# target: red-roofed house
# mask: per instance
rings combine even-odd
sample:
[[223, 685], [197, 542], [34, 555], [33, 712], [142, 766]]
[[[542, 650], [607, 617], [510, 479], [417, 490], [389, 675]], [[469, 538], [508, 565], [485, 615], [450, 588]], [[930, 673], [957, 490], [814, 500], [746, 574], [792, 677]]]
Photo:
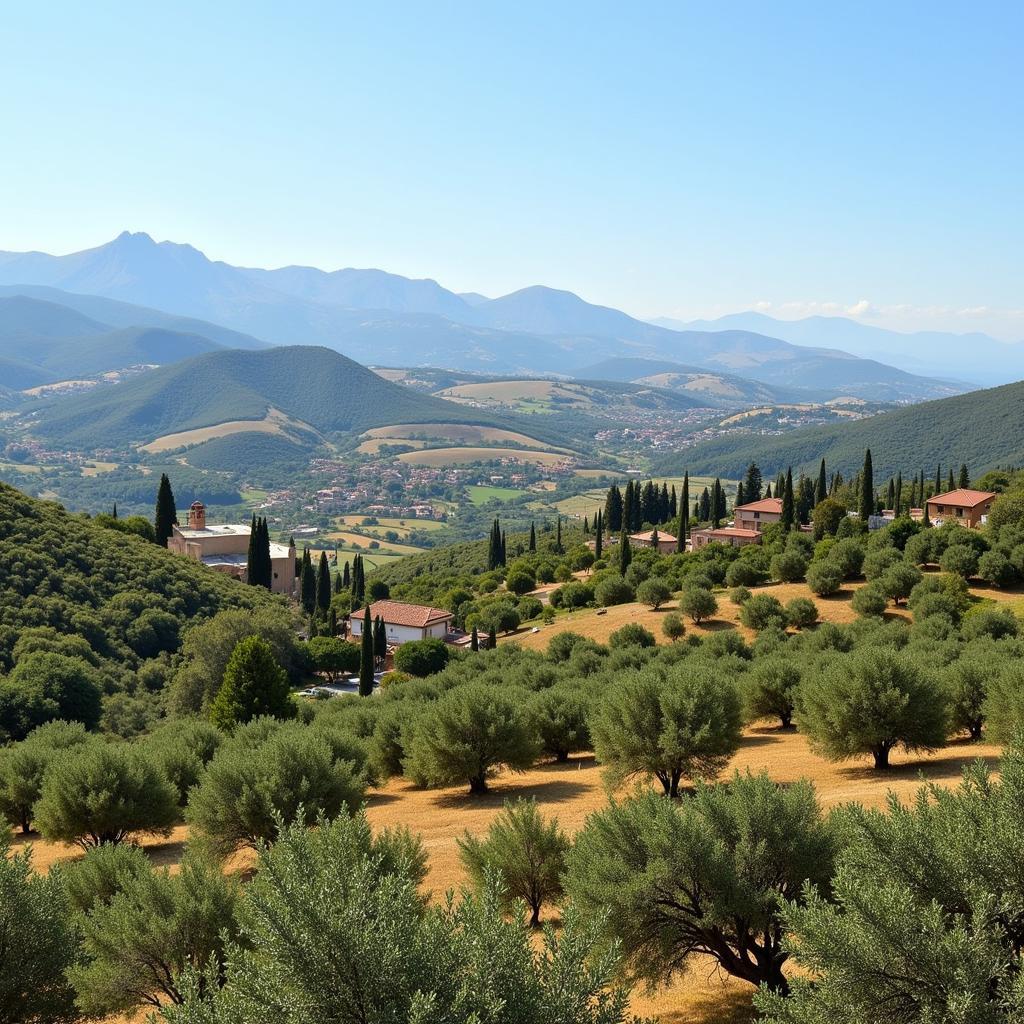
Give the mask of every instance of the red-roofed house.
[[761, 531], [766, 523], [780, 522], [782, 513], [782, 498], [766, 498], [739, 506], [734, 508], [734, 522], [737, 529]]
[[[431, 638], [445, 639], [454, 615], [447, 610], [390, 600], [374, 601], [369, 607], [371, 622], [376, 621], [378, 616], [383, 619], [388, 643], [394, 645]], [[350, 622], [353, 639], [361, 639], [365, 608], [352, 613]]]
[[761, 542], [760, 530], [735, 527], [720, 527], [722, 528], [694, 529], [691, 533], [691, 542], [692, 550], [697, 550], [712, 543], [721, 543], [729, 546], [738, 547]]
[[676, 536], [662, 530], [653, 530], [629, 535], [631, 547], [639, 547], [656, 548], [661, 554], [668, 554], [676, 551], [677, 540]]
[[941, 522], [955, 520], [965, 527], [976, 528], [983, 524], [993, 501], [998, 496], [993, 492], [986, 492], [963, 488], [960, 488], [930, 497], [926, 503], [926, 512], [930, 520]]

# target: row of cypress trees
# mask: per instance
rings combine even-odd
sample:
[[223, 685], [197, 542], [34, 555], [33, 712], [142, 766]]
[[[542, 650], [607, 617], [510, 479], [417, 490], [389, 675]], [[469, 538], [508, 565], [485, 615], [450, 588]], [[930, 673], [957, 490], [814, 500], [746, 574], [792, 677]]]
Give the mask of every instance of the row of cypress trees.
[[605, 528], [611, 533], [617, 533], [624, 529], [633, 532], [640, 530], [644, 523], [663, 524], [673, 521], [677, 517], [678, 501], [675, 486], [669, 489], [665, 481], [659, 489], [650, 479], [644, 486], [637, 481], [627, 481], [624, 493], [613, 483], [607, 494], [603, 517]]
[[270, 538], [268, 525], [265, 517], [258, 518], [253, 514], [251, 523], [247, 556], [247, 579], [249, 584], [262, 586], [269, 590], [272, 586], [273, 575], [270, 548]]

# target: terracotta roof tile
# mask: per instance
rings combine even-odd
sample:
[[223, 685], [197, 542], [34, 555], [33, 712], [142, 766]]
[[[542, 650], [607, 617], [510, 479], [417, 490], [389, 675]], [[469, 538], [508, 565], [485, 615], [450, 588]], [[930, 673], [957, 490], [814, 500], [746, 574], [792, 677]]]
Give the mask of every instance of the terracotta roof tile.
[[928, 504], [940, 504], [967, 507], [973, 507], [993, 499], [997, 496], [995, 492], [987, 492], [970, 489], [960, 488], [951, 491], [935, 495], [928, 499]]
[[[372, 621], [380, 616], [386, 624], [416, 628], [423, 628], [433, 623], [453, 617], [452, 613], [443, 609], [389, 600], [374, 601], [369, 607], [370, 614]], [[364, 609], [352, 613], [354, 617], [362, 617], [366, 614]]]

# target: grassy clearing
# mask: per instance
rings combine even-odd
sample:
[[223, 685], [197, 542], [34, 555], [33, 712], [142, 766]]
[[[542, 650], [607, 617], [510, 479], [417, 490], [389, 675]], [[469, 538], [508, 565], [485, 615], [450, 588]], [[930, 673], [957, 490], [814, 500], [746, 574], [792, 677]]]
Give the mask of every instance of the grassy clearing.
[[557, 465], [565, 460], [565, 455], [548, 452], [508, 448], [463, 447], [461, 448], [439, 448], [403, 453], [396, 457], [398, 461], [408, 464], [433, 467], [466, 464], [483, 461], [500, 460], [509, 460], [522, 463], [534, 463], [545, 466]]
[[27, 474], [37, 474], [42, 472], [42, 467], [39, 465], [16, 462], [0, 461], [0, 470], [5, 471], [10, 471]]
[[[592, 518], [599, 508], [603, 510], [607, 493], [607, 489], [593, 488], [558, 502], [556, 507], [562, 515], [581, 518], [585, 515]], [[699, 495], [704, 487], [711, 487], [714, 481], [713, 477], [691, 477], [689, 482], [691, 503]], [[658, 477], [653, 479], [659, 488], [664, 482], [670, 490], [675, 485], [677, 495], [681, 495], [683, 477]], [[728, 495], [735, 495], [736, 481], [722, 481]], [[603, 471], [580, 471], [577, 475], [589, 472], [604, 475]], [[648, 477], [638, 478], [645, 484]], [[625, 487], [623, 482], [619, 487]]]
[[81, 472], [83, 477], [95, 477], [105, 473], [111, 472], [117, 468], [118, 463], [108, 462], [92, 461], [86, 463], [83, 467]]
[[499, 442], [519, 445], [526, 448], [551, 448], [538, 440], [522, 433], [503, 429], [467, 424], [445, 424], [401, 424], [377, 428], [367, 431], [362, 437], [373, 440], [389, 439], [393, 441], [399, 439], [407, 439], [411, 442], [417, 439], [443, 440], [476, 445]]
[[528, 492], [518, 489], [487, 485], [470, 485], [465, 488], [470, 501], [473, 505], [481, 506], [492, 500], [505, 501], [520, 497]]
[[270, 409], [262, 420], [249, 420], [229, 421], [216, 425], [165, 435], [139, 447], [142, 452], [157, 453], [193, 445], [214, 439], [239, 433], [254, 432], [281, 435], [286, 433], [289, 427], [303, 431], [308, 431], [312, 429], [307, 425], [292, 419], [285, 414], [275, 409]]
[[[420, 553], [425, 549], [416, 546], [369, 537], [352, 531], [335, 531], [323, 535], [329, 540], [336, 541], [341, 548], [369, 554], [375, 553], [380, 554], [401, 556]], [[380, 546], [372, 549], [370, 544], [375, 542]]]

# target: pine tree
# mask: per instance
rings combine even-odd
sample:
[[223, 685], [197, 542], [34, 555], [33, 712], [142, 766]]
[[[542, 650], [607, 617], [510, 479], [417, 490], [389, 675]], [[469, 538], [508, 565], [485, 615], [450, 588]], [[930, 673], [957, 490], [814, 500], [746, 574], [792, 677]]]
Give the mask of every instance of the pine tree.
[[603, 545], [603, 539], [604, 525], [601, 510], [598, 510], [595, 522], [595, 561], [602, 557]]
[[532, 520], [530, 525], [529, 544], [528, 550], [531, 552], [536, 552], [536, 536], [535, 525]]
[[243, 639], [235, 646], [227, 663], [221, 685], [211, 705], [210, 718], [218, 728], [230, 731], [237, 725], [265, 715], [281, 718], [289, 718], [293, 711], [287, 676], [276, 660], [271, 645], [257, 634]]
[[861, 476], [859, 515], [863, 522], [867, 523], [870, 516], [874, 514], [875, 504], [875, 495], [873, 479], [872, 459], [870, 449], [866, 449], [864, 464]]
[[471, 651], [476, 652], [479, 650], [479, 638], [477, 628], [474, 624], [472, 629], [470, 643], [470, 647]]
[[783, 532], [788, 532], [793, 528], [795, 521], [795, 509], [792, 476], [791, 466], [786, 473], [783, 490], [781, 518], [780, 520]]
[[166, 474], [162, 474], [159, 485], [155, 506], [154, 525], [157, 544], [166, 547], [168, 540], [173, 532], [173, 526], [178, 524], [175, 500], [169, 479]]
[[632, 560], [629, 536], [627, 532], [624, 528], [620, 534], [619, 553], [619, 573], [624, 576]]
[[330, 606], [331, 598], [330, 573], [326, 553], [321, 551], [316, 580], [316, 604], [322, 614], [326, 614]]
[[815, 505], [823, 501], [828, 495], [825, 460], [823, 457], [820, 463], [814, 501]]
[[[968, 471], [966, 464], [962, 463], [959, 470], [958, 487], [963, 488], [969, 488], [970, 482]], [[115, 513], [114, 518], [116, 518], [116, 504], [115, 507]]]
[[374, 638], [369, 606], [367, 606], [363, 617], [361, 637], [361, 653], [359, 675], [359, 686], [358, 691], [360, 696], [368, 697], [372, 694], [374, 683]]

